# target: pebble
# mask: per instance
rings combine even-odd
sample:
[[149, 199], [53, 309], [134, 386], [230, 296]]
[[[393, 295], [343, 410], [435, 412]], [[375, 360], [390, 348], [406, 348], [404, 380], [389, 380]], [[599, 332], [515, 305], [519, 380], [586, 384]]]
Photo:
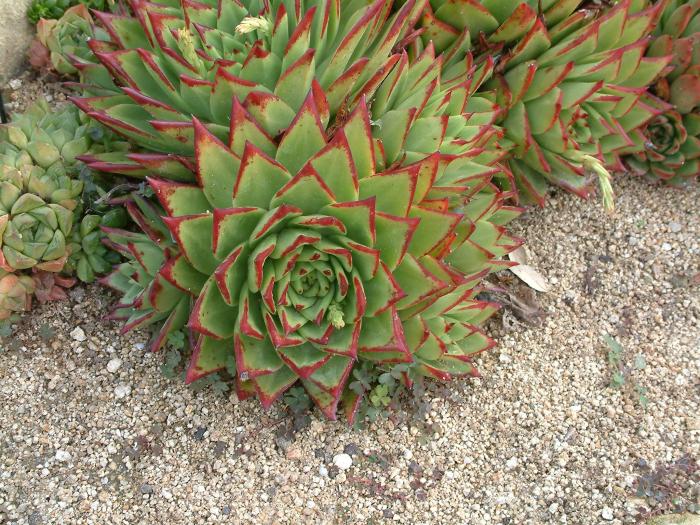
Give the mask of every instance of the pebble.
[[604, 520], [608, 521], [612, 521], [614, 518], [614, 514], [612, 510], [608, 507], [604, 507], [601, 512], [601, 516]]
[[506, 461], [506, 467], [510, 470], [512, 470], [516, 468], [518, 463], [517, 458], [513, 457]]
[[117, 372], [122, 365], [123, 361], [121, 359], [117, 358], [113, 358], [108, 362], [107, 367], [108, 372], [113, 373]]
[[55, 454], [55, 459], [61, 462], [66, 462], [70, 461], [72, 455], [68, 452], [63, 450], [57, 450]]
[[668, 243], [662, 243], [661, 248], [664, 251], [671, 251], [672, 249], [672, 245]]
[[19, 90], [22, 86], [22, 80], [17, 78], [16, 78], [9, 81], [9, 87], [13, 90]]
[[114, 388], [114, 394], [117, 399], [121, 399], [127, 396], [131, 393], [131, 386], [125, 384], [121, 384]]
[[677, 233], [681, 231], [682, 229], [682, 225], [676, 222], [672, 222], [669, 224], [669, 228], [672, 233]]
[[76, 326], [70, 333], [71, 338], [76, 341], [80, 342], [84, 342], [86, 340], [86, 336], [83, 330], [80, 326]]
[[334, 455], [333, 460], [333, 464], [341, 470], [345, 470], [349, 469], [352, 465], [352, 459], [350, 455], [345, 453]]

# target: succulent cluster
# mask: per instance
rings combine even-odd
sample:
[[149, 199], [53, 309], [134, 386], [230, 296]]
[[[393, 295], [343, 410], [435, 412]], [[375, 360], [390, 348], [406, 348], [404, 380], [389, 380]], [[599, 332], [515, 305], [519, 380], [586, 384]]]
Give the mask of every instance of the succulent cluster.
[[[522, 243], [503, 227], [520, 213], [519, 202], [544, 203], [550, 183], [586, 197], [600, 184], [606, 206], [612, 207], [611, 173], [632, 167], [674, 182], [692, 180], [700, 163], [698, 65], [700, 2], [629, 0], [602, 3], [573, 0], [129, 0], [129, 12], [90, 14], [84, 6], [73, 8], [59, 21], [41, 21], [38, 35], [56, 72], [81, 77], [74, 103], [89, 117], [132, 142], [135, 150], [111, 141], [97, 147], [81, 125], [38, 121], [36, 115], [5, 130], [0, 217], [0, 312], [27, 308], [32, 295], [50, 297], [61, 295], [61, 271], [88, 282], [118, 263], [102, 282], [122, 294], [112, 317], [124, 321], [124, 330], [152, 327], [151, 349], [157, 351], [178, 331], [188, 331], [193, 346], [185, 377], [189, 383], [224, 369], [234, 376], [240, 397], [257, 396], [266, 408], [298, 383], [326, 416], [335, 419], [339, 406], [352, 421], [365, 397], [382, 404], [388, 393], [371, 382], [381, 376], [408, 384], [416, 377], [449, 378], [476, 374], [472, 358], [494, 344], [479, 327], [498, 307], [482, 298], [483, 278], [514, 263], [502, 259]], [[108, 212], [105, 194], [82, 210], [83, 186], [68, 168], [82, 161], [93, 170], [143, 179], [140, 190], [119, 201], [124, 206]], [[32, 268], [54, 272], [30, 279], [18, 272]]]
[[627, 158], [627, 163], [634, 173], [657, 178], [673, 185], [684, 186], [700, 175], [700, 1], [695, 0], [688, 2], [675, 0], [667, 2], [647, 55], [654, 57], [674, 57], [669, 66], [651, 88], [658, 99], [655, 103], [662, 112], [646, 126], [635, 155]]
[[[103, 224], [124, 226], [125, 220], [123, 210], [114, 210], [107, 213], [83, 215], [85, 194], [83, 181], [79, 179], [78, 156], [103, 149], [105, 134], [92, 123], [87, 123], [74, 106], [67, 105], [56, 111], [50, 111], [44, 100], [0, 129], [0, 267], [2, 271], [3, 291], [0, 295], [2, 315], [6, 317], [7, 311], [22, 310], [31, 303], [19, 299], [34, 293], [39, 298], [53, 298], [58, 295], [52, 291], [57, 284], [64, 288], [71, 280], [41, 279], [39, 285], [29, 286], [30, 275], [39, 275], [43, 272], [75, 274], [83, 281], [93, 281], [96, 275], [108, 271], [117, 260], [100, 241], [103, 235], [98, 227]], [[110, 143], [110, 147], [119, 147], [118, 143]]]
[[100, 16], [112, 40], [89, 42], [100, 63], [78, 66], [96, 96], [75, 100], [81, 110], [150, 151], [121, 157], [96, 155], [82, 157], [93, 167], [147, 178], [162, 210], [138, 196], [126, 206], [142, 233], [107, 228], [108, 244], [128, 258], [104, 282], [124, 294], [114, 316], [126, 320], [125, 329], [156, 324], [152, 349], [162, 346], [169, 333], [187, 326], [196, 340], [186, 379], [190, 382], [223, 368], [233, 357], [240, 395], [255, 394], [266, 407], [299, 381], [326, 416], [334, 417], [341, 397], [351, 418], [362, 396], [346, 387], [353, 367], [363, 361], [382, 368], [406, 362], [416, 374], [444, 379], [476, 373], [470, 360], [493, 343], [478, 327], [497, 307], [477, 298], [483, 276], [511, 264], [499, 259], [520, 244], [502, 226], [520, 213], [491, 181], [502, 153], [493, 145], [500, 132], [493, 124], [498, 112], [493, 102], [473, 94], [492, 71], [493, 64], [472, 62], [466, 45], [449, 56], [436, 57], [431, 45], [412, 60], [399, 44], [416, 37], [411, 26], [423, 2], [408, 2], [393, 14], [391, 1], [307, 2], [289, 6], [284, 2], [228, 1], [195, 4], [132, 2], [135, 18]]

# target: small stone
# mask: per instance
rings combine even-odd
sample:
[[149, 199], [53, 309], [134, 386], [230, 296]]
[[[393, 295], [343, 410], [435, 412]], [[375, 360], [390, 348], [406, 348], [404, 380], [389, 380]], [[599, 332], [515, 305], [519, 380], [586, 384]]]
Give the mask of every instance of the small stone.
[[173, 498], [173, 494], [167, 489], [163, 488], [161, 492], [161, 493], [164, 498], [169, 500]]
[[608, 521], [612, 521], [614, 517], [613, 510], [608, 507], [604, 507], [601, 512], [601, 516], [604, 520]]
[[154, 491], [152, 486], [148, 484], [145, 484], [141, 485], [140, 490], [141, 494], [148, 495], [152, 494]]
[[13, 79], [9, 81], [9, 86], [12, 90], [16, 90], [15, 91], [20, 89], [22, 85], [22, 80], [20, 79]]
[[510, 470], [511, 470], [515, 469], [518, 463], [517, 460], [517, 458], [513, 457], [506, 461], [506, 467]]
[[76, 341], [82, 342], [86, 340], [86, 336], [82, 328], [78, 326], [78, 327], [74, 328], [70, 333], [71, 338]]
[[355, 455], [358, 453], [358, 449], [357, 445], [353, 443], [348, 443], [344, 448], [344, 453], [353, 456], [351, 455]]
[[117, 358], [113, 358], [108, 362], [107, 367], [108, 372], [112, 373], [116, 373], [122, 365], [123, 361], [121, 359]]
[[557, 512], [559, 506], [558, 503], [554, 502], [556, 503], [552, 503], [548, 508], [549, 513], [554, 514]]
[[352, 465], [352, 460], [351, 456], [345, 453], [341, 453], [343, 454], [338, 454], [333, 457], [333, 464], [338, 467], [341, 471], [349, 469]]
[[121, 399], [127, 396], [131, 393], [131, 386], [125, 384], [121, 384], [114, 388], [114, 394], [117, 399]]
[[671, 251], [672, 249], [672, 245], [668, 243], [663, 243], [661, 247], [662, 250], [665, 251]]
[[680, 232], [682, 228], [681, 224], [680, 224], [676, 222], [673, 222], [669, 223], [669, 228], [672, 233], [676, 233]]
[[71, 456], [69, 452], [61, 450], [57, 450], [55, 455], [55, 459], [61, 462], [66, 462], [70, 460]]
[[319, 467], [319, 475], [325, 478], [327, 478], [329, 475], [328, 469], [323, 465]]

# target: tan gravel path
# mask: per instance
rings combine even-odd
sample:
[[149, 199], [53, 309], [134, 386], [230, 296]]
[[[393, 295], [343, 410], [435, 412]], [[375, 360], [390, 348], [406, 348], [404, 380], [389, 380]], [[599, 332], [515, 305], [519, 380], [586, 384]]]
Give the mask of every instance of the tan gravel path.
[[[641, 181], [619, 181], [618, 214], [608, 218], [594, 202], [586, 203], [558, 193], [545, 210], [531, 213], [517, 224], [518, 233], [528, 238], [533, 263], [554, 284], [551, 293], [538, 296], [547, 315], [539, 328], [522, 325], [511, 312], [491, 325], [502, 344], [480, 360], [483, 379], [430, 390], [429, 415], [424, 419], [407, 409], [360, 432], [313, 417], [310, 425], [292, 436], [280, 409], [265, 413], [253, 402], [235, 402], [211, 390], [196, 392], [159, 374], [162, 356], [144, 354], [142, 333], [119, 338], [116, 325], [100, 323], [111, 297], [94, 287], [73, 291], [73, 302], [40, 309], [15, 330], [15, 344], [6, 343], [0, 361], [0, 523], [32, 524], [328, 523], [495, 524], [499, 525], [633, 523], [639, 518], [633, 486], [640, 472], [640, 459], [658, 467], [685, 456], [700, 459], [700, 288], [689, 283], [700, 270], [700, 190], [660, 190]], [[608, 387], [612, 376], [602, 335], [609, 332], [625, 347], [624, 362], [633, 365], [643, 355], [647, 366], [632, 373], [622, 391]], [[690, 487], [697, 478], [679, 476], [682, 498], [700, 498]], [[332, 460], [343, 451], [351, 456], [352, 467], [340, 472]], [[641, 408], [635, 386], [647, 388], [648, 408]]]

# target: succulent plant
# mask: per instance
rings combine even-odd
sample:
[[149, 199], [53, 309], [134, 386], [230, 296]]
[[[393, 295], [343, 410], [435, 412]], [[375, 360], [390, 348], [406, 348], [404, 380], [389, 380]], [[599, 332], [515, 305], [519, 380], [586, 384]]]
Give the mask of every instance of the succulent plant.
[[[68, 9], [60, 19], [41, 19], [37, 25], [37, 35], [38, 45], [33, 45], [30, 58], [34, 66], [43, 69], [48, 68], [64, 75], [73, 75], [79, 72], [72, 63], [76, 61], [87, 62], [93, 60], [92, 52], [88, 46], [88, 40], [92, 38], [104, 39], [108, 36], [100, 29], [95, 27], [87, 7], [83, 4], [79, 4]], [[50, 66], [44, 62], [50, 62]]]
[[[299, 380], [325, 415], [332, 418], [354, 364], [359, 359], [381, 364], [412, 362], [420, 373], [444, 379], [474, 372], [470, 358], [493, 344], [475, 325], [495, 311], [494, 305], [476, 300], [480, 279], [492, 269], [504, 265], [494, 260], [520, 244], [494, 223], [518, 213], [502, 205], [503, 195], [493, 190], [468, 200], [463, 188], [459, 191], [467, 201], [461, 213], [447, 212], [444, 194], [455, 190], [438, 185], [439, 159], [449, 172], [454, 159], [435, 155], [401, 168], [377, 170], [368, 110], [363, 102], [328, 139], [313, 91], [276, 146], [245, 131], [243, 117], [232, 116], [232, 139], [224, 145], [196, 119], [194, 125], [196, 185], [150, 178], [150, 183], [166, 213], [162, 221], [136, 217], [139, 224], [146, 224], [151, 236], [106, 230], [109, 237], [130, 259], [104, 282], [126, 294], [117, 308], [117, 317], [128, 317], [127, 329], [166, 319], [153, 341], [157, 348], [171, 332], [187, 323], [197, 338], [187, 377], [190, 382], [223, 368], [234, 355], [241, 389], [253, 390], [266, 407]], [[488, 172], [467, 184], [473, 193], [491, 178]], [[238, 132], [251, 138], [237, 153], [235, 143]], [[163, 225], [176, 242], [171, 245]]]
[[80, 222], [74, 226], [73, 230], [68, 240], [68, 250], [70, 255], [63, 270], [70, 274], [74, 274], [83, 282], [94, 282], [97, 276], [109, 273], [114, 265], [120, 262], [120, 257], [117, 252], [108, 249], [102, 242], [104, 235], [101, 227], [114, 228], [122, 228], [126, 226], [127, 220], [125, 209], [117, 206], [102, 215], [94, 213], [84, 215]]
[[674, 57], [669, 67], [660, 78], [656, 80], [652, 89], [658, 98], [657, 107], [664, 112], [647, 125], [644, 135], [638, 138], [637, 154], [626, 159], [628, 166], [636, 173], [655, 177], [673, 185], [682, 186], [700, 176], [700, 1], [695, 0], [688, 2], [674, 0], [667, 3], [647, 54], [653, 57]]
[[20, 313], [29, 310], [31, 306], [32, 295], [35, 289], [35, 283], [31, 276], [23, 275], [18, 275], [7, 271], [0, 268], [0, 320], [6, 320], [15, 313]]
[[640, 128], [660, 112], [648, 102], [645, 87], [668, 63], [668, 57], [644, 57], [648, 34], [652, 31], [660, 13], [661, 4], [640, 11], [639, 2], [623, 0], [610, 9], [578, 9], [580, 0], [531, 0], [512, 3], [489, 0], [431, 0], [422, 17], [423, 39], [434, 43], [437, 49], [448, 51], [466, 39], [473, 39], [478, 51], [497, 58], [496, 75], [484, 88], [504, 110], [501, 122], [507, 139], [513, 143], [512, 159], [508, 162], [523, 201], [544, 202], [548, 183], [556, 184], [582, 196], [590, 195], [595, 178], [600, 178], [606, 200], [611, 201], [608, 170], [623, 170], [618, 156], [636, 144], [634, 137], [641, 134]]
[[78, 155], [102, 151], [105, 146], [117, 152], [126, 147], [125, 143], [114, 141], [112, 136], [96, 123], [87, 121], [73, 105], [66, 105], [54, 111], [50, 111], [45, 101], [41, 101], [0, 129], [0, 237], [1, 264], [10, 271], [33, 268], [55, 272], [77, 272], [82, 281], [94, 281], [94, 272], [103, 273], [109, 270], [115, 259], [100, 242], [101, 234], [98, 227], [101, 223], [121, 225], [125, 211], [91, 210], [89, 215], [83, 217], [84, 184], [81, 170], [86, 169], [77, 159]]
[[22, 270], [33, 268], [49, 271], [61, 271], [67, 259], [67, 237], [71, 234], [73, 223], [73, 212], [78, 204], [78, 199], [82, 189], [82, 183], [71, 179], [65, 175], [52, 175], [38, 167], [25, 165], [18, 169], [2, 165], [0, 175], [0, 267], [8, 271]]

